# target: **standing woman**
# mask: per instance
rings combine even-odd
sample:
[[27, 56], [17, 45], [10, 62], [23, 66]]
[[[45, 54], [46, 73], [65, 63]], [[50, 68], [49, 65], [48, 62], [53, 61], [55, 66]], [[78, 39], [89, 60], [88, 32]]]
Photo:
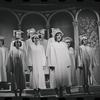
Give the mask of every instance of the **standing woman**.
[[67, 43], [70, 57], [72, 67], [71, 65], [70, 69], [71, 81], [73, 86], [77, 85], [76, 74], [75, 61], [75, 54], [74, 50], [72, 46], [72, 40], [73, 42], [72, 38], [68, 37], [66, 37], [64, 38], [65, 42], [66, 43]]
[[[33, 28], [29, 29], [28, 28], [27, 33], [28, 38], [25, 42], [26, 48], [26, 52], [28, 56], [28, 50], [29, 46], [33, 44], [32, 39], [31, 40], [32, 36], [36, 33], [36, 30]], [[25, 71], [29, 72], [29, 69], [27, 68], [26, 67]], [[27, 60], [28, 62], [28, 59]]]
[[11, 75], [11, 90], [15, 92], [15, 96], [17, 96], [17, 91], [19, 88], [20, 93], [19, 94], [20, 97], [22, 93], [23, 88], [24, 90], [25, 88], [25, 74], [26, 60], [26, 49], [24, 41], [22, 41], [21, 34], [22, 33], [24, 33], [20, 30], [15, 30], [14, 29], [13, 34], [15, 37], [13, 41], [11, 42], [10, 51], [9, 53], [7, 67], [8, 65], [8, 71], [10, 71]]
[[[54, 70], [55, 75], [54, 73], [55, 81], [54, 79], [55, 83], [54, 81], [55, 85], [55, 87], [54, 87], [56, 91], [57, 95], [58, 95], [62, 96], [63, 94], [63, 88], [64, 86], [67, 90], [67, 87], [70, 87], [71, 85], [71, 79], [70, 81], [68, 70], [69, 72], [69, 68], [71, 65], [71, 63], [69, 55], [68, 48], [66, 44], [67, 43], [62, 42], [62, 38], [63, 34], [60, 29], [57, 29], [57, 32], [54, 37], [55, 37], [55, 42], [51, 43], [49, 49], [48, 56], [47, 54], [48, 58], [48, 65], [50, 68], [50, 69]], [[51, 81], [50, 82], [53, 80], [51, 79], [50, 79]], [[60, 91], [60, 95], [59, 93]]]
[[[48, 64], [48, 56], [50, 48], [51, 43], [55, 42], [55, 35], [58, 31], [59, 33], [59, 28], [51, 28], [52, 32], [52, 34], [51, 32], [52, 37], [48, 39], [47, 47], [46, 52], [47, 66]], [[49, 72], [50, 74], [49, 73], [50, 81], [50, 88], [54, 88], [55, 86], [55, 82], [54, 73], [54, 69], [50, 68], [50, 70], [48, 65]]]
[[78, 70], [77, 68], [78, 77], [79, 81], [78, 84], [83, 86], [83, 88], [84, 92], [90, 94], [89, 89], [89, 85], [93, 84], [93, 75], [94, 77], [93, 73], [93, 69], [96, 65], [96, 61], [94, 57], [95, 57], [92, 49], [88, 44], [88, 37], [86, 35], [82, 35], [80, 36], [81, 44], [79, 47], [79, 53], [78, 57], [79, 55], [78, 64]]
[[44, 72], [46, 62], [45, 51], [43, 45], [42, 46], [39, 42], [39, 35], [38, 34], [34, 34], [32, 38], [33, 44], [29, 46], [28, 61], [28, 65], [31, 72], [30, 75], [30, 88], [34, 89], [35, 93], [35, 95], [40, 96], [40, 90], [42, 89], [46, 89], [45, 81], [45, 77]]
[[[4, 45], [4, 37], [2, 36], [0, 36], [0, 82], [1, 86], [2, 86], [6, 83], [4, 82], [7, 82], [7, 78], [6, 67], [8, 54], [8, 50]], [[2, 88], [3, 87], [1, 87], [1, 88]]]

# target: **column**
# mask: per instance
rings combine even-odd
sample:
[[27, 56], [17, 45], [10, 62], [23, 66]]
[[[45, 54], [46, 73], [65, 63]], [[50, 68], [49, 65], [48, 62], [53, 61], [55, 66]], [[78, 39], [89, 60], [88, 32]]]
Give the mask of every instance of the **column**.
[[50, 36], [49, 33], [50, 25], [48, 23], [46, 26], [47, 33], [48, 35], [47, 34], [48, 38], [48, 40]]
[[21, 28], [21, 24], [18, 24], [18, 29], [21, 30], [22, 26]]
[[74, 42], [75, 46], [75, 59], [76, 57], [78, 52], [79, 44], [79, 29], [78, 31], [79, 22], [78, 21], [74, 21], [73, 23], [74, 29], [74, 40], [75, 44]]
[[99, 66], [100, 64], [100, 21], [98, 21], [97, 24], [98, 24], [98, 28], [99, 40]]

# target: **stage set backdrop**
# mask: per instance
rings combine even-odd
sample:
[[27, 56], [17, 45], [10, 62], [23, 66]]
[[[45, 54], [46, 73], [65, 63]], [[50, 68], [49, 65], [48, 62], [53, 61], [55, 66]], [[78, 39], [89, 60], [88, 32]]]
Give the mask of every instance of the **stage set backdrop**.
[[80, 46], [79, 36], [83, 34], [86, 34], [88, 37], [89, 44], [93, 49], [94, 50], [96, 59], [98, 64], [97, 65], [94, 69], [93, 67], [93, 72], [96, 80], [99, 85], [100, 83], [100, 77], [99, 79], [100, 73], [100, 58], [99, 60], [100, 54], [100, 46], [99, 48], [100, 40], [100, 17], [98, 11], [97, 11], [93, 9], [84, 9], [80, 8], [76, 9], [75, 8], [69, 9], [52, 10], [48, 11], [23, 11], [4, 8], [1, 7], [0, 10], [0, 35], [4, 36], [5, 38], [5, 46], [9, 49], [11, 40], [13, 37], [12, 33], [14, 29], [20, 29], [25, 32], [22, 35], [22, 36], [26, 41], [27, 37], [28, 39], [26, 30], [30, 28], [34, 28], [37, 30], [44, 28], [46, 29], [45, 39], [47, 39], [48, 40], [51, 36], [51, 32], [50, 28], [60, 28], [64, 34], [64, 36], [68, 36], [72, 38], [73, 40], [73, 47], [76, 54], [79, 44]]

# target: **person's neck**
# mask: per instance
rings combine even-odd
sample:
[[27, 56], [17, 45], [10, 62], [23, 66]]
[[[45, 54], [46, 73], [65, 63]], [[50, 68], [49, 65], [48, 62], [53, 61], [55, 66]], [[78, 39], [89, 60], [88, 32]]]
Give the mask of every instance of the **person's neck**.
[[16, 38], [14, 39], [19, 40], [21, 38]]
[[33, 43], [36, 45], [38, 45], [38, 41], [37, 43]]
[[59, 43], [62, 41], [57, 41]]

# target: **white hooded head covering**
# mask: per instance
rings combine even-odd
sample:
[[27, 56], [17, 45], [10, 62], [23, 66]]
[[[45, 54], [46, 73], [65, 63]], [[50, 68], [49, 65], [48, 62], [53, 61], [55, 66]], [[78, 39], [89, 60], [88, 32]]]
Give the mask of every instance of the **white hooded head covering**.
[[63, 36], [64, 35], [62, 31], [58, 28], [50, 28], [52, 29], [52, 33], [51, 33], [53, 37], [57, 34], [56, 33], [60, 32]]
[[27, 31], [27, 36], [30, 36], [30, 34], [33, 34], [37, 31], [33, 28], [29, 29]]
[[46, 29], [40, 29], [42, 30], [38, 30], [37, 33], [40, 34], [44, 34], [45, 36], [45, 33]]

